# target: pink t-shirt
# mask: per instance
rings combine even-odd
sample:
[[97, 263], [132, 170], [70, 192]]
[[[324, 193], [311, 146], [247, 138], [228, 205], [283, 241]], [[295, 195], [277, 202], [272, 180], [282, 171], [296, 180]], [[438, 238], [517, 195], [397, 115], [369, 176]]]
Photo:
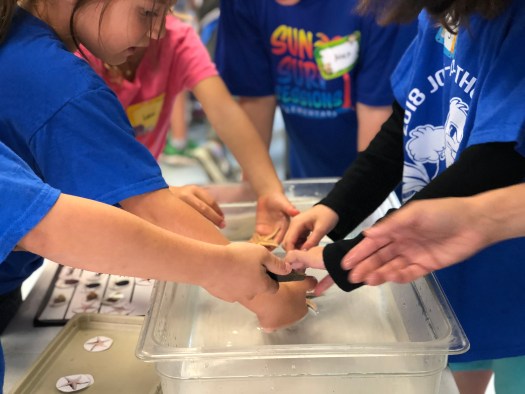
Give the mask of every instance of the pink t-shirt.
[[209, 77], [218, 75], [216, 68], [202, 42], [192, 27], [173, 16], [168, 14], [166, 24], [166, 35], [160, 40], [152, 40], [136, 72], [135, 79], [131, 81], [124, 80], [117, 82], [110, 75], [103, 62], [85, 50], [87, 59], [97, 73], [102, 76], [111, 89], [115, 92], [126, 111], [129, 119], [135, 130], [137, 139], [147, 147], [156, 159], [161, 154], [165, 145], [167, 132], [170, 126], [170, 116], [177, 94], [184, 90], [191, 90], [200, 82]]

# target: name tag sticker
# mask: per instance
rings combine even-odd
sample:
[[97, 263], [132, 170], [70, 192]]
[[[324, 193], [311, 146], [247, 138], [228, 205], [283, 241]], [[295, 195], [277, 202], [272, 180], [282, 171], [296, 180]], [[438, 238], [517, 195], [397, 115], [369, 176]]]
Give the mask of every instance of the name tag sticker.
[[164, 101], [164, 94], [162, 94], [152, 99], [134, 104], [128, 107], [126, 111], [131, 124], [134, 128], [137, 136], [151, 132], [155, 127], [160, 116]]
[[337, 78], [351, 71], [357, 62], [359, 51], [360, 32], [355, 32], [348, 36], [332, 41], [326, 43], [318, 44], [315, 49], [314, 55], [321, 74], [325, 80], [329, 80]]
[[457, 33], [452, 33], [441, 27], [438, 32], [435, 38], [437, 42], [443, 44], [444, 49], [443, 51], [446, 56], [450, 58], [455, 58], [455, 53], [457, 41]]

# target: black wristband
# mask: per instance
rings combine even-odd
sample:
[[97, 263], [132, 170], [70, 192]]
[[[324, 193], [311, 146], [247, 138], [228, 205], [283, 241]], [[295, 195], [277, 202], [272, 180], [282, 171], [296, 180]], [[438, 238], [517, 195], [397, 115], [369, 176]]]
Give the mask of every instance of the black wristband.
[[338, 287], [347, 292], [354, 290], [362, 286], [365, 283], [353, 283], [348, 280], [348, 276], [351, 270], [344, 270], [341, 266], [341, 262], [344, 256], [355, 246], [362, 240], [364, 239], [364, 235], [361, 232], [359, 235], [352, 239], [338, 241], [327, 245], [323, 251], [323, 258], [327, 271]]
[[[361, 233], [352, 239], [337, 241], [326, 246], [323, 251], [323, 260], [326, 268], [329, 274], [336, 284], [343, 290], [348, 292], [361, 287], [365, 283], [355, 283], [349, 282], [348, 277], [351, 270], [344, 270], [341, 266], [341, 262], [344, 256], [353, 248], [362, 241], [366, 237]], [[379, 222], [385, 217], [398, 209], [392, 208], [387, 211], [384, 217], [379, 219], [377, 222]]]

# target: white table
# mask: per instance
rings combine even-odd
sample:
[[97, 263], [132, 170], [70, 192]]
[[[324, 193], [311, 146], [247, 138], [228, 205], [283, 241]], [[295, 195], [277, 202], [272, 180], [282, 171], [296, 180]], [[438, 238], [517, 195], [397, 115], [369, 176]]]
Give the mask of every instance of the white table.
[[[23, 377], [32, 364], [42, 352], [48, 344], [58, 333], [62, 327], [33, 327], [33, 319], [50, 284], [56, 269], [56, 264], [51, 262], [46, 261], [43, 271], [29, 295], [22, 305], [14, 319], [7, 328], [2, 336], [2, 343], [6, 364], [6, 372], [4, 388], [4, 393], [9, 393], [14, 387]], [[439, 394], [460, 394], [453, 379], [452, 372], [447, 368], [442, 375], [442, 379]]]

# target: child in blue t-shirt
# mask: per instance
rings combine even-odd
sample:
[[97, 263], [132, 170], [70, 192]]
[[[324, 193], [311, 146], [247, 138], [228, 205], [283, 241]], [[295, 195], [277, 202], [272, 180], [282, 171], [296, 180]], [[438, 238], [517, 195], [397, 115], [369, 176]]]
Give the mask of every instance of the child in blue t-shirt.
[[[23, 161], [0, 142], [0, 262], [15, 249], [29, 251], [67, 265], [96, 272], [103, 272], [131, 276], [190, 283], [201, 285], [211, 293], [221, 297], [235, 299], [230, 284], [205, 278], [201, 272], [213, 272], [216, 266], [221, 266], [225, 269], [233, 268], [229, 275], [236, 276], [249, 255], [257, 255], [253, 260], [272, 270], [286, 271], [276, 257], [265, 252], [264, 248], [246, 243], [231, 244], [227, 246], [213, 245], [177, 235], [147, 222], [120, 209], [94, 201], [64, 194], [42, 182]], [[252, 286], [258, 282], [257, 274], [246, 285], [252, 295], [259, 292]], [[4, 370], [0, 347], [0, 392], [3, 385]], [[185, 264], [173, 264], [172, 260], [175, 256]], [[276, 288], [276, 284], [268, 278], [267, 285]], [[0, 302], [0, 315], [7, 313]], [[237, 295], [247, 291], [237, 288]], [[193, 267], [190, 271], [187, 264]], [[232, 258], [237, 261], [233, 265]]]
[[[321, 258], [335, 283], [350, 291], [360, 285], [353, 283], [349, 270], [351, 262], [340, 260], [361, 238], [336, 242], [322, 249], [314, 247], [322, 235], [329, 233], [333, 239], [341, 239], [381, 203], [392, 189], [401, 181], [403, 202], [428, 198], [470, 196], [481, 192], [522, 182], [525, 177], [525, 57], [522, 53], [525, 30], [525, 3], [519, 0], [489, 2], [481, 1], [449, 1], [433, 7], [431, 1], [420, 2], [421, 6], [415, 6], [411, 2], [399, 1], [399, 7], [386, 9], [386, 15], [397, 20], [408, 19], [426, 7], [420, 15], [418, 35], [405, 54], [392, 77], [395, 99], [392, 115], [366, 150], [360, 155], [327, 197], [311, 210], [294, 218], [285, 240], [286, 249], [311, 249], [307, 254], [318, 263]], [[449, 359], [461, 392], [483, 393], [493, 370], [497, 393], [525, 393], [525, 375], [520, 370], [525, 363], [525, 294], [523, 290], [525, 237], [497, 244], [479, 253], [465, 262], [439, 271], [436, 274], [471, 343], [471, 349], [466, 353]], [[380, 1], [371, 0], [362, 2], [373, 8], [381, 9]], [[330, 279], [319, 285], [325, 288]]]
[[[115, 95], [85, 61], [72, 54], [80, 45], [110, 64], [120, 64], [141, 47], [163, 34], [168, 3], [157, 1], [146, 3], [141, 0], [114, 1], [106, 7], [99, 7], [98, 3], [79, 1], [61, 3], [59, 13], [53, 0], [18, 2], [11, 0], [0, 6], [0, 67], [0, 140], [22, 159], [41, 180], [64, 193], [83, 197], [118, 206], [154, 224], [176, 233], [207, 242], [225, 245], [229, 242], [213, 224], [170, 192], [161, 174], [160, 168], [147, 149], [134, 138], [133, 130], [122, 107]], [[245, 297], [238, 293], [228, 300], [237, 299], [256, 313], [263, 312], [269, 326], [279, 325], [282, 320], [273, 321], [266, 313], [269, 303], [267, 298], [281, 295], [265, 294], [248, 301], [255, 293], [272, 292], [276, 287], [268, 283], [269, 278], [254, 255], [249, 253], [247, 263], [238, 274], [234, 275], [236, 286], [229, 287], [243, 289]], [[0, 264], [0, 295], [11, 293], [17, 289], [30, 273], [41, 265], [42, 259], [33, 253], [10, 253]], [[285, 231], [288, 224], [287, 210], [290, 204], [284, 195], [280, 182], [266, 189], [267, 220]], [[284, 296], [288, 299], [291, 294], [304, 300], [308, 284], [292, 285]], [[203, 279], [212, 277], [221, 282], [217, 274], [201, 273]], [[195, 267], [185, 264], [188, 273]], [[299, 313], [306, 313], [306, 302]], [[284, 309], [286, 303], [275, 302]], [[179, 259], [172, 264], [184, 264]]]
[[222, 0], [216, 59], [220, 74], [232, 93], [240, 97], [240, 103], [268, 145], [271, 139], [275, 107], [279, 106], [284, 119], [288, 140], [288, 175], [293, 178], [341, 176], [360, 150], [364, 149], [390, 114], [390, 105], [393, 98], [389, 78], [401, 55], [415, 35], [415, 25], [403, 26], [379, 26], [372, 17], [358, 15], [354, 10], [358, 0]]

